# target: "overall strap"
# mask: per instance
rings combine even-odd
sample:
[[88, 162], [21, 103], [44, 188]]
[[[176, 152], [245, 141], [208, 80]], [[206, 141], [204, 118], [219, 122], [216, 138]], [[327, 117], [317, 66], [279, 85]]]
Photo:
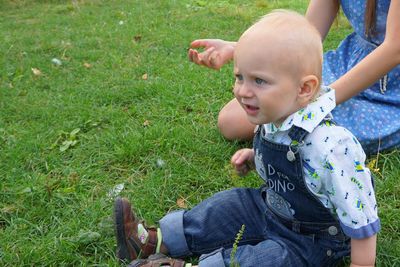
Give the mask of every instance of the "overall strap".
[[308, 134], [308, 133], [309, 132], [304, 129], [294, 125], [290, 130], [288, 134], [289, 136], [292, 140], [292, 142], [294, 141], [300, 143], [303, 141]]
[[[309, 133], [309, 132], [302, 128], [295, 125], [293, 125], [288, 134], [292, 141], [299, 143], [301, 143]], [[328, 117], [326, 117], [321, 121], [319, 125], [325, 124], [328, 126], [332, 125], [336, 125], [336, 124], [333, 120]]]

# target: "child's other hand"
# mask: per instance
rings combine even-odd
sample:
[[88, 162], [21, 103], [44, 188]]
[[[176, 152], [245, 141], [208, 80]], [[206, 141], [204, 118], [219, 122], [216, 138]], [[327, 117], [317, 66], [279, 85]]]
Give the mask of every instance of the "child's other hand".
[[[219, 39], [200, 39], [192, 42], [190, 46], [191, 47], [188, 52], [189, 60], [199, 65], [200, 65], [219, 70], [222, 66], [233, 58], [233, 55], [235, 43], [226, 41]], [[204, 52], [199, 52], [196, 48], [204, 48]]]
[[241, 149], [236, 152], [231, 158], [231, 162], [235, 169], [238, 174], [238, 175], [243, 176], [247, 175], [247, 174], [250, 170], [254, 168], [254, 150], [252, 149], [244, 148], [246, 149]]

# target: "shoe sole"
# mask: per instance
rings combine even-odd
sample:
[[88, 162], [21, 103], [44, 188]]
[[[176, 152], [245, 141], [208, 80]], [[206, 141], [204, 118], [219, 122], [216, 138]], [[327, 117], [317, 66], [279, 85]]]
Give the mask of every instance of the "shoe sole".
[[114, 209], [114, 215], [115, 227], [117, 243], [117, 257], [122, 261], [131, 261], [127, 246], [126, 242], [126, 238], [124, 228], [124, 222], [123, 201], [121, 198], [117, 198], [115, 202]]

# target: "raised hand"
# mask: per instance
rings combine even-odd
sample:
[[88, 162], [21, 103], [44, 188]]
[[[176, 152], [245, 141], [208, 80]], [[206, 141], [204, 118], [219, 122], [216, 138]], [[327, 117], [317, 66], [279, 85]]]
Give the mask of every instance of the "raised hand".
[[[219, 39], [200, 39], [192, 42], [190, 46], [191, 47], [188, 52], [189, 60], [197, 64], [218, 70], [226, 63], [230, 61], [233, 57], [234, 50], [236, 43], [234, 42], [230, 42]], [[197, 48], [203, 48], [204, 50], [200, 53]]]

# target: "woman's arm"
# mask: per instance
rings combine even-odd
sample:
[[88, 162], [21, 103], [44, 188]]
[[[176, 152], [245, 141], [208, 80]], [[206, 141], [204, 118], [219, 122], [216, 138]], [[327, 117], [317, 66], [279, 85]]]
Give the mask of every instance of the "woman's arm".
[[375, 265], [376, 251], [376, 235], [363, 239], [351, 239], [351, 263], [350, 267], [366, 267], [373, 266]]
[[391, 1], [387, 18], [385, 38], [382, 44], [362, 60], [344, 75], [330, 85], [330, 86], [336, 90], [336, 102], [339, 104], [347, 100], [361, 92], [386, 74], [400, 63], [400, 1]]
[[305, 15], [309, 22], [316, 27], [319, 32], [321, 36], [322, 42], [328, 33], [333, 22], [338, 13], [339, 7], [340, 5], [338, 0], [320, 1], [322, 0], [312, 0], [309, 4]]

